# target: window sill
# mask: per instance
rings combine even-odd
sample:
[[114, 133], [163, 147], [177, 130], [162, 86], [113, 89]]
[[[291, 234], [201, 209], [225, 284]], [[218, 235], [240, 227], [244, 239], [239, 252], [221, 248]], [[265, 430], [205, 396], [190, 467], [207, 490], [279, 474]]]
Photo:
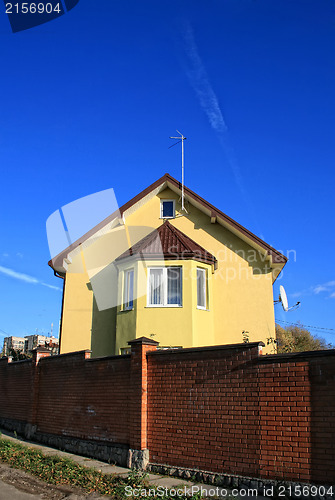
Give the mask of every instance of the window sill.
[[123, 313], [127, 312], [134, 311], [134, 308], [130, 308], [128, 309], [122, 309], [117, 313]]
[[154, 308], [152, 309], [162, 308], [166, 309], [173, 308], [183, 308], [183, 306], [181, 305], [148, 305], [144, 307], [147, 308]]
[[197, 310], [210, 312], [210, 310], [205, 308], [199, 307], [197, 305]]

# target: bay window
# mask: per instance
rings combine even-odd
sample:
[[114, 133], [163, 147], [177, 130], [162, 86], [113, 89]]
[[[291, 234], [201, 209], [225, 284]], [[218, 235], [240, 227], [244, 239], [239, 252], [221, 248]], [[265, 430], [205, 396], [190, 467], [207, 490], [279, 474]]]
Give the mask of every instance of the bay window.
[[175, 307], [182, 307], [182, 267], [172, 266], [170, 267], [158, 267], [148, 268], [148, 306]]

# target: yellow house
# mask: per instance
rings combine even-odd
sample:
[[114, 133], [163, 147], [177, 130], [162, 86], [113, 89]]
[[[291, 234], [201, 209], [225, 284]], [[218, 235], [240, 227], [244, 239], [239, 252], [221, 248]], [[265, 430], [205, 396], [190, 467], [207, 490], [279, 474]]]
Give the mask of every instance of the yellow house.
[[272, 285], [287, 261], [286, 257], [188, 188], [184, 188], [184, 211], [181, 202], [181, 184], [169, 174], [165, 174], [49, 262], [56, 275], [64, 279], [60, 342], [60, 353], [86, 349], [92, 349], [92, 356], [119, 354], [127, 352], [129, 341], [143, 336], [150, 337], [159, 342], [161, 347], [193, 347], [239, 343], [247, 338], [251, 341], [263, 341], [267, 346], [269, 338], [275, 338], [275, 329]]

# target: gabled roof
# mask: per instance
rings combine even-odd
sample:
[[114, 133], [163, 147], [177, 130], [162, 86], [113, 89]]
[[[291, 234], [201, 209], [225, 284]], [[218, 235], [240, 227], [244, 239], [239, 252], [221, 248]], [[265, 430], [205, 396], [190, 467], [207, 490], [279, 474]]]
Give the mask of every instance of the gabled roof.
[[192, 259], [210, 264], [214, 264], [216, 267], [217, 262], [216, 258], [209, 252], [202, 247], [197, 243], [171, 224], [167, 219], [158, 229], [153, 231], [122, 254], [116, 260], [116, 262], [130, 257], [145, 258], [149, 259], [180, 260]]
[[[167, 173], [145, 189], [126, 203], [117, 211], [109, 216], [51, 260], [49, 264], [53, 269], [59, 272], [64, 272], [69, 254], [74, 250], [83, 245], [91, 238], [101, 232], [105, 231], [107, 227], [114, 223], [114, 221], [121, 218], [136, 209], [138, 203], [143, 203], [144, 199], [159, 193], [167, 187], [177, 193], [181, 193], [182, 187], [181, 183]], [[272, 266], [277, 268], [276, 276], [280, 271], [287, 261], [287, 258], [270, 245], [215, 207], [184, 185], [184, 191], [185, 199], [204, 213], [208, 215], [213, 222], [216, 221], [246, 242], [252, 247], [269, 257]]]

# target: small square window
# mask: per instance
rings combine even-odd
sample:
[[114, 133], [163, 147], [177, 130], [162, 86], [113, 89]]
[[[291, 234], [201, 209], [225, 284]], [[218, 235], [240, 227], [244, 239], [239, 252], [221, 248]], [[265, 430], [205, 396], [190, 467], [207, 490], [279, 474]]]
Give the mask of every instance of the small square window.
[[175, 200], [161, 200], [161, 218], [175, 218]]

